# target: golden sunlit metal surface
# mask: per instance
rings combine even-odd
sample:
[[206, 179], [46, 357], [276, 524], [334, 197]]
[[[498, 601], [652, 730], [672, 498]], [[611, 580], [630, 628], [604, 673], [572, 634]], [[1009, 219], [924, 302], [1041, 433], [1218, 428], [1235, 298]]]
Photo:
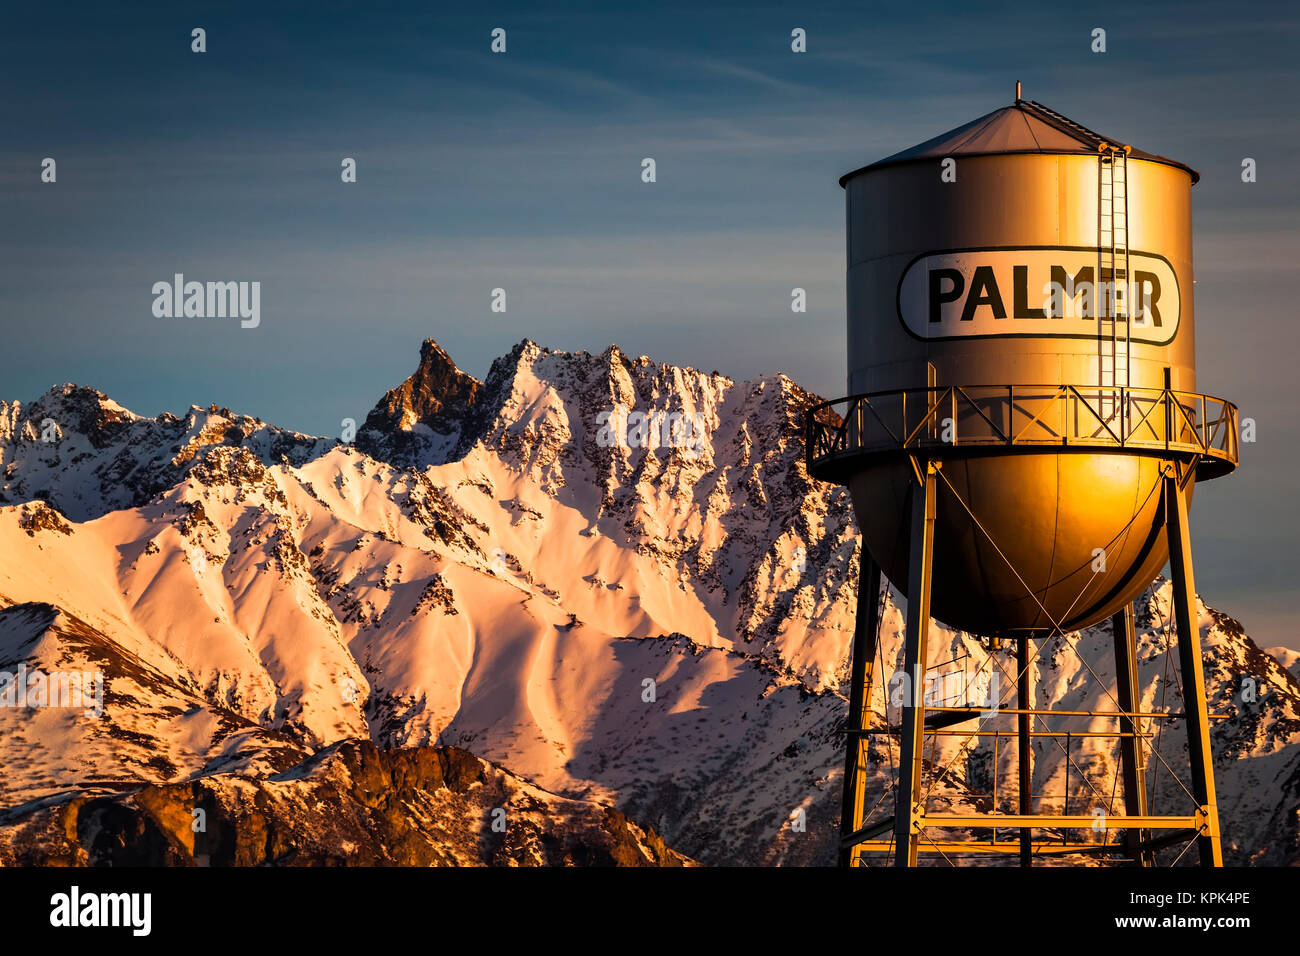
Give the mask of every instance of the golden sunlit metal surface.
[[[1139, 448], [1164, 453], [1168, 423], [1164, 408], [1132, 428], [1168, 388], [1190, 399], [1195, 431], [1203, 424], [1195, 376], [1190, 170], [1162, 161], [1127, 158], [1127, 249], [1151, 263], [1165, 263], [1147, 335], [1134, 324], [1121, 368], [1109, 360], [1111, 338], [1094, 319], [1048, 318], [1052, 274], [1081, 284], [1123, 273], [1099, 258], [1100, 157], [1082, 153], [957, 156], [949, 182], [939, 160], [878, 164], [846, 178], [848, 237], [848, 381], [850, 393], [913, 399], [914, 417], [901, 416], [901, 428], [915, 428], [929, 403], [918, 386], [961, 387], [973, 396], [938, 409], [921, 437], [945, 462], [945, 476], [985, 527], [981, 534], [952, 495], [940, 494], [936, 521], [933, 614], [953, 627], [990, 635], [1052, 626], [1052, 618], [1071, 629], [1096, 624], [1137, 596], [1169, 558], [1159, 514], [1161, 457], [1130, 453]], [[864, 541], [891, 580], [905, 587], [907, 562], [906, 507], [911, 465], [897, 456], [865, 459], [848, 480]], [[1202, 480], [1235, 465], [1235, 408], [1210, 399], [1229, 448], [1202, 451], [1222, 464], [1199, 472]], [[994, 432], [986, 417], [1017, 436], [1015, 454], [977, 454], [973, 432]], [[854, 453], [868, 451], [883, 435], [874, 414], [847, 445]], [[1081, 451], [1079, 445], [1107, 445], [1107, 427], [1137, 433], [1116, 453]], [[843, 481], [830, 455], [809, 457], [814, 475]], [[1056, 398], [1044, 382], [1077, 390], [1043, 418], [1040, 407]], [[917, 265], [935, 264], [945, 278], [913, 282]], [[954, 317], [932, 321], [933, 299], [949, 299]], [[1024, 445], [1071, 445], [1070, 453], [1034, 453]], [[1025, 583], [992, 550], [988, 538], [999, 543]], [[1142, 271], [1143, 291], [1152, 298], [1154, 267]], [[1097, 548], [1107, 549], [1104, 573], [1092, 570]], [[971, 296], [989, 301], [961, 317]], [[891, 406], [879, 416], [892, 425], [899, 412]], [[991, 284], [973, 285], [979, 269]], [[1094, 289], [1093, 312], [1105, 312]], [[1083, 292], [1071, 301], [1083, 313]]]
[[[841, 178], [847, 201], [847, 398], [815, 406], [806, 416], [807, 464], [813, 477], [848, 485], [863, 543], [853, 649], [841, 841], [841, 865], [858, 865], [869, 852], [885, 852], [896, 865], [915, 865], [920, 852], [1019, 852], [1022, 866], [1042, 852], [1116, 853], [1135, 865], [1151, 865], [1157, 852], [1184, 838], [1205, 867], [1222, 864], [1186, 516], [1197, 482], [1228, 474], [1238, 462], [1238, 412], [1230, 402], [1197, 393], [1190, 192], [1198, 174], [1179, 162], [1118, 143], [1019, 95], [1014, 104]], [[1060, 733], [1042, 726], [1029, 674], [1037, 641], [1109, 620], [1115, 636], [1117, 687], [1107, 689], [1124, 786], [1123, 801], [1102, 828], [1125, 830], [1123, 844], [1045, 843], [1034, 830], [1093, 826], [1092, 816], [1033, 814], [1030, 740]], [[908, 600], [902, 670], [916, 688], [926, 674], [930, 616], [956, 629], [1015, 642], [1015, 706], [994, 708], [1015, 718], [1015, 731], [986, 727], [987, 720], [913, 699], [899, 707], [899, 724], [872, 730], [871, 692], [880, 618], [876, 597], [882, 572]], [[1016, 737], [1019, 813], [999, 813], [995, 783], [994, 814], [928, 814], [926, 740], [963, 734], [939, 728], [967, 722], [970, 739]], [[1138, 714], [1133, 603], [1169, 561], [1185, 700], [1182, 714]], [[1192, 775], [1189, 805], [1169, 817], [1147, 811], [1144, 775], [1152, 744], [1148, 720], [1185, 722]], [[867, 740], [895, 734], [900, 749], [892, 818], [874, 819], [865, 794]], [[951, 827], [994, 829], [994, 842], [979, 849], [942, 836]], [[1019, 830], [1018, 843], [998, 843], [997, 829]]]
[[[959, 495], [938, 496], [932, 614], [948, 625], [983, 634], [1008, 634], [1060, 625], [1073, 630], [1103, 621], [1142, 592], [1169, 558], [1163, 528], [1161, 486], [1165, 462], [1172, 453], [1198, 459], [1197, 477], [1204, 479], [1229, 472], [1237, 463], [1237, 416], [1235, 407], [1219, 398], [1156, 388], [1120, 388], [1112, 410], [1094, 384], [1090, 386], [1022, 385], [901, 389], [827, 403], [813, 409], [808, 418], [809, 465], [816, 477], [848, 483], [864, 540], [891, 581], [904, 582], [909, 552], [904, 505], [913, 473], [905, 455], [917, 450], [943, 461], [944, 476]], [[1105, 570], [1097, 571], [1096, 550], [1106, 553]], [[1194, 486], [1190, 481], [1183, 492], [1190, 501]], [[970, 508], [985, 531], [975, 528]]]

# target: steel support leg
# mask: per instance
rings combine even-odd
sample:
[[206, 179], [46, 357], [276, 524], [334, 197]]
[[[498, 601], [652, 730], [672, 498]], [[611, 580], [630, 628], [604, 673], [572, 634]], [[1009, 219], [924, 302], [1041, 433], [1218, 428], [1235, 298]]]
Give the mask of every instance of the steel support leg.
[[1213, 752], [1211, 746], [1189, 532], [1187, 505], [1175, 468], [1165, 478], [1165, 500], [1177, 641], [1182, 679], [1193, 793], [1205, 818], [1205, 825], [1197, 840], [1201, 866], [1206, 867], [1222, 867], [1222, 858], [1213, 770]]
[[[1113, 641], [1117, 679], [1117, 701], [1121, 710], [1130, 714], [1141, 711], [1137, 667], [1136, 642], [1133, 605], [1129, 603], [1112, 617]], [[1144, 727], [1141, 718], [1120, 718], [1120, 731], [1128, 736], [1119, 739], [1123, 783], [1125, 814], [1131, 816], [1146, 816], [1148, 812], [1145, 775], [1145, 755], [1140, 736]], [[1140, 849], [1148, 834], [1137, 828], [1125, 831], [1125, 843], [1135, 866], [1154, 866], [1153, 852]]]
[[920, 482], [912, 488], [909, 553], [908, 605], [905, 637], [904, 666], [908, 682], [902, 717], [900, 768], [895, 811], [895, 866], [916, 866], [920, 837], [917, 815], [921, 812], [923, 777], [924, 714], [923, 699], [929, 625], [936, 497], [936, 463], [924, 463]]
[[869, 729], [871, 718], [871, 686], [879, 632], [879, 594], [881, 582], [881, 569], [870, 555], [863, 541], [861, 548], [854, 635], [852, 648], [849, 710], [846, 722], [846, 753], [841, 816], [839, 865], [845, 868], [858, 865], [861, 854], [859, 849], [846, 845], [850, 837], [860, 829], [863, 821], [866, 777], [865, 766], [868, 738], [860, 732]]
[[[1018, 739], [1019, 813], [1029, 816], [1032, 812], [1032, 754], [1030, 732], [1031, 714], [1020, 713], [1017, 720]], [[1033, 709], [1029, 663], [1032, 657], [1030, 639], [1027, 635], [1021, 635], [1017, 642], [1017, 709], [1028, 710]], [[1033, 829], [1023, 826], [1020, 830], [1020, 862], [1022, 867], [1029, 867], [1032, 863]]]

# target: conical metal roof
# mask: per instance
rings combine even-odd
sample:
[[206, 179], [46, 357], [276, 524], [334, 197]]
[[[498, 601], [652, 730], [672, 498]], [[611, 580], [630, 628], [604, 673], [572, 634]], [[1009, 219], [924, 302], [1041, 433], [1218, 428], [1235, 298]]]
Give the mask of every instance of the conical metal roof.
[[[922, 143], [846, 174], [839, 181], [842, 187], [849, 178], [864, 171], [903, 163], [961, 156], [978, 156], [1025, 153], [1044, 154], [1096, 154], [1102, 145], [1125, 146], [1118, 140], [1104, 136], [1082, 126], [1032, 100], [1017, 99], [1012, 105], [996, 110]], [[1130, 147], [1129, 157], [1171, 165], [1186, 170], [1196, 183], [1200, 174], [1184, 164], [1168, 158]]]

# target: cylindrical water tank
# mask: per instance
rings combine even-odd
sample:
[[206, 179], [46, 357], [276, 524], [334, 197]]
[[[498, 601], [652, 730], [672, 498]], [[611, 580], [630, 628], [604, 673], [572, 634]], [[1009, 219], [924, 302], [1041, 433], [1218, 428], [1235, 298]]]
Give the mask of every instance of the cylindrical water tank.
[[[848, 382], [850, 395], [877, 394], [852, 428], [889, 427], [904, 399], [889, 392], [959, 385], [963, 391], [921, 428], [937, 439], [942, 429], [1015, 433], [1015, 440], [985, 447], [956, 444], [943, 458], [935, 534], [933, 614], [952, 626], [989, 635], [1095, 624], [1138, 595], [1166, 562], [1161, 479], [1169, 454], [1157, 441], [1104, 444], [1105, 434], [1179, 428], [1158, 394], [1195, 392], [1191, 199], [1196, 173], [1180, 163], [1116, 144], [1035, 103], [1022, 100], [924, 144], [846, 175], [848, 247]], [[899, 455], [865, 456], [846, 475], [865, 544], [896, 586], [907, 587], [909, 488], [914, 485], [914, 463]], [[914, 422], [903, 408], [904, 432]]]

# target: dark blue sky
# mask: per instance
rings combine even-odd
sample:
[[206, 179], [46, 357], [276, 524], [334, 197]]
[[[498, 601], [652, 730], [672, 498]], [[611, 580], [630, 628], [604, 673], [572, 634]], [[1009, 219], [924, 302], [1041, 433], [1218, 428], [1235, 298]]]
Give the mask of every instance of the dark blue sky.
[[[1198, 345], [1201, 389], [1236, 400], [1260, 425], [1238, 475], [1199, 490], [1195, 510], [1199, 589], [1265, 643], [1300, 645], [1295, 553], [1300, 511], [1293, 503], [1300, 425], [1290, 389], [1300, 351], [1294, 309], [1300, 187], [1299, 20], [1291, 4], [981, 4], [954, 10], [915, 4], [542, 5], [541, 4], [29, 5], [7, 9], [0, 39], [0, 257], [0, 398], [30, 400], [58, 381], [94, 385], [141, 414], [214, 402], [307, 432], [337, 435], [341, 418], [361, 419], [381, 393], [410, 373], [422, 338], [435, 337], [467, 371], [482, 377], [492, 359], [526, 336], [552, 348], [601, 350], [613, 341], [631, 353], [743, 377], [782, 371], [825, 396], [844, 392], [843, 173], [1010, 103], [1017, 78], [1029, 96], [1109, 135], [1192, 164], [1204, 177], [1195, 190]], [[180, 271], [197, 280], [260, 280], [263, 323], [250, 331], [229, 320], [154, 318], [150, 287]], [[792, 322], [789, 289], [807, 288], [810, 311]], [[42, 157], [57, 158], [58, 183], [38, 182]], [[339, 182], [342, 157], [358, 159], [358, 183]], [[508, 30], [508, 53], [488, 52], [493, 27]], [[1240, 183], [1242, 157], [1258, 160], [1258, 183]], [[489, 291], [507, 289], [508, 313], [489, 312]], [[192, 27], [206, 28], [208, 53], [190, 53]], [[808, 53], [790, 53], [791, 28], [807, 30]], [[656, 158], [658, 183], [640, 182], [640, 160]], [[1108, 53], [1090, 52], [1092, 28], [1107, 29]]]

